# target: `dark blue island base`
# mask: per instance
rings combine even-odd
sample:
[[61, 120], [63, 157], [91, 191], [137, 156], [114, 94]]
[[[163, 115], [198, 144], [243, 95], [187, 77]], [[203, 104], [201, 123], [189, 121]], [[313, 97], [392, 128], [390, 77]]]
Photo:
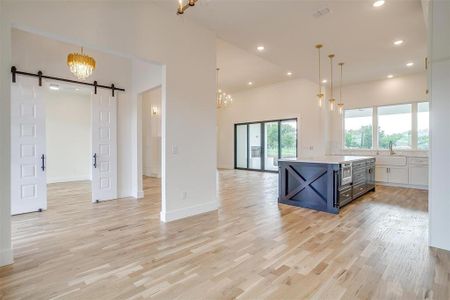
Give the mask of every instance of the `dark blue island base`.
[[367, 159], [353, 163], [354, 174], [358, 175], [358, 181], [344, 186], [340, 185], [340, 164], [315, 163], [292, 161], [279, 161], [279, 203], [301, 207], [337, 214], [342, 206], [370, 191], [375, 191], [374, 177], [375, 173], [375, 159]]

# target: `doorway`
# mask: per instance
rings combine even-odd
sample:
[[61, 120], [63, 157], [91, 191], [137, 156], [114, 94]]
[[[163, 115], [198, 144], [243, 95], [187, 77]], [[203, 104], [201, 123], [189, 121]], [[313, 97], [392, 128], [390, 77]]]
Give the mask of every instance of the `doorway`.
[[143, 92], [138, 96], [142, 99], [142, 153], [143, 187], [144, 196], [149, 193], [154, 192], [155, 188], [161, 184], [162, 144], [161, 126], [162, 90], [161, 85], [160, 85]]
[[259, 171], [274, 172], [278, 172], [278, 159], [283, 158], [293, 158], [297, 157], [298, 133], [297, 118], [289, 119], [238, 123], [234, 125], [235, 139], [235, 169], [252, 170]]

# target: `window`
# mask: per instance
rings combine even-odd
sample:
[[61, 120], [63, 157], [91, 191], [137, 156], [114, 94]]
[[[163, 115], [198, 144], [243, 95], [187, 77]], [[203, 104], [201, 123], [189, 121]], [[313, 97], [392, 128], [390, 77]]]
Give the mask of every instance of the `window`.
[[343, 144], [345, 149], [377, 149], [384, 150], [388, 149], [391, 142], [394, 149], [403, 150], [429, 150], [429, 102], [412, 103], [375, 107], [371, 108], [349, 109], [344, 111], [343, 126]]
[[240, 169], [247, 169], [265, 171], [278, 171], [278, 158], [293, 158], [297, 157], [297, 119], [287, 119], [281, 120], [255, 122], [235, 124], [235, 168]]
[[372, 149], [372, 137], [373, 129], [372, 125], [373, 113], [373, 108], [364, 108], [360, 109], [345, 110], [344, 117], [344, 126], [345, 148], [352, 149]]
[[411, 149], [412, 143], [412, 104], [406, 104], [404, 105], [397, 105], [378, 107], [378, 149], [389, 149], [389, 144], [392, 143], [394, 149]]
[[429, 103], [427, 102], [420, 102], [422, 103], [418, 103], [417, 116], [417, 149], [422, 150], [428, 150], [429, 148]]

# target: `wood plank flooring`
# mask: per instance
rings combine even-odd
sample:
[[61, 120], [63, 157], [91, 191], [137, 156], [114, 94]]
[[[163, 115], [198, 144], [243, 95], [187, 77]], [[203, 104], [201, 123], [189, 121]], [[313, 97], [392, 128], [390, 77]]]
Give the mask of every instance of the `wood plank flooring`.
[[413, 299], [450, 299], [450, 256], [448, 252], [432, 249], [427, 246], [427, 191], [387, 187], [381, 187], [348, 206], [337, 216], [311, 210], [277, 204], [277, 174], [227, 170], [219, 172], [219, 195], [221, 207], [218, 211], [166, 224], [159, 222], [160, 200], [160, 185], [158, 179], [144, 178], [145, 198], [140, 200], [123, 199], [97, 204], [90, 204], [90, 185], [86, 182], [55, 184], [49, 185], [49, 206], [47, 211], [13, 217], [13, 240], [15, 255], [15, 265], [0, 268], [0, 299], [218, 299]]

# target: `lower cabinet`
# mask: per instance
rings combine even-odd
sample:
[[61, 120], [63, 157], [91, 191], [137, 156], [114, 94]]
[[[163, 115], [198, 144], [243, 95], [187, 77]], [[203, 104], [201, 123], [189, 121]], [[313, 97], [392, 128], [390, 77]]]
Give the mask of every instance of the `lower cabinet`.
[[376, 169], [376, 181], [381, 182], [396, 184], [408, 184], [409, 182], [409, 178], [408, 167], [377, 166]]
[[409, 182], [411, 185], [422, 186], [427, 186], [428, 184], [428, 166], [410, 166], [409, 171]]

